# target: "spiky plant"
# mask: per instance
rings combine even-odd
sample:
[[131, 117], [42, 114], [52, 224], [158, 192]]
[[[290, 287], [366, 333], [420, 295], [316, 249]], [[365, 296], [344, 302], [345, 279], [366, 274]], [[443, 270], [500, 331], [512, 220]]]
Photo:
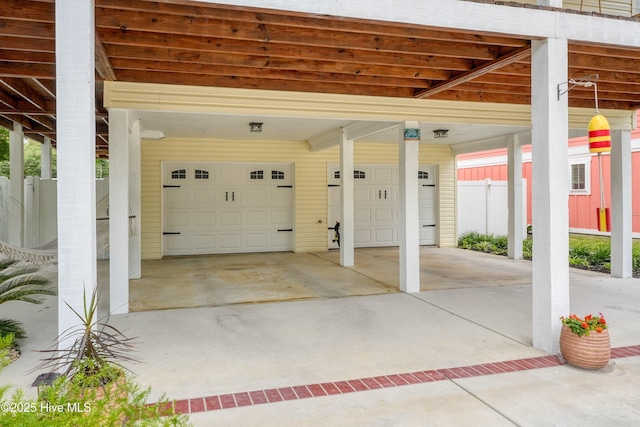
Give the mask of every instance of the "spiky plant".
[[[19, 261], [10, 259], [0, 260], [0, 304], [12, 301], [20, 301], [39, 304], [43, 301], [39, 297], [43, 295], [56, 295], [55, 289], [51, 286], [50, 282], [47, 278], [34, 274], [38, 268], [30, 267], [13, 267]], [[3, 318], [0, 321], [0, 337], [9, 334], [14, 334], [16, 340], [26, 338], [26, 333], [20, 322], [11, 319]]]
[[121, 362], [137, 362], [138, 360], [130, 354], [134, 348], [131, 342], [136, 338], [129, 338], [113, 326], [101, 321], [97, 318], [97, 311], [98, 299], [95, 289], [89, 300], [84, 294], [84, 305], [82, 314], [65, 302], [79, 320], [78, 324], [63, 332], [58, 338], [58, 342], [72, 342], [71, 347], [61, 348], [41, 351], [51, 355], [43, 360], [39, 368], [47, 368], [54, 372], [60, 372], [65, 376], [86, 387], [92, 387], [104, 385], [114, 380], [122, 371], [127, 369]]

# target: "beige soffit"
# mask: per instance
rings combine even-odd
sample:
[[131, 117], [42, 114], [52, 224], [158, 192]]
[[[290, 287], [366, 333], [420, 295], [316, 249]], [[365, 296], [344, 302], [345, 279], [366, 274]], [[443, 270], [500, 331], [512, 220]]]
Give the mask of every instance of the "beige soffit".
[[[390, 98], [314, 93], [171, 85], [105, 81], [104, 94], [104, 107], [150, 111], [167, 111], [239, 115], [245, 114], [308, 118], [323, 118], [380, 121], [417, 121], [427, 123], [456, 123], [513, 126], [530, 126], [530, 106], [509, 104], [464, 102], [421, 99]], [[602, 110], [602, 114], [606, 116], [614, 129], [632, 129], [633, 117], [632, 111]], [[569, 108], [569, 128], [585, 128], [595, 111], [583, 108]]]

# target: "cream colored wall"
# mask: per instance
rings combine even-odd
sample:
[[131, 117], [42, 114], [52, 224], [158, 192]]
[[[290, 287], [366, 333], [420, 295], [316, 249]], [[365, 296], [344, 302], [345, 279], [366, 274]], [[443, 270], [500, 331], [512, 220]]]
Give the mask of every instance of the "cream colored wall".
[[[307, 142], [228, 141], [189, 139], [167, 139], [159, 140], [143, 140], [142, 145], [142, 211], [141, 215], [142, 259], [157, 259], [162, 257], [162, 196], [161, 165], [163, 161], [258, 162], [294, 163], [295, 175], [294, 185], [295, 197], [295, 252], [327, 251], [327, 164], [339, 162], [339, 151], [337, 147], [318, 152], [310, 152]], [[439, 241], [441, 246], [455, 246], [455, 176], [454, 157], [448, 146], [420, 146], [420, 163], [439, 165], [440, 232]], [[382, 164], [398, 163], [398, 147], [394, 144], [355, 144], [355, 163]]]

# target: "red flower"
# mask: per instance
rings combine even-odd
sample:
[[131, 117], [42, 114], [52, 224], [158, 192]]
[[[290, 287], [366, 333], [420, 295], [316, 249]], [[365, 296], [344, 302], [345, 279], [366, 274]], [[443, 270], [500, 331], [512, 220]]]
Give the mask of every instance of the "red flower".
[[582, 328], [587, 329], [588, 329], [589, 325], [585, 322], [582, 322], [581, 325]]
[[604, 329], [600, 326], [597, 326], [596, 328], [596, 332], [601, 333], [603, 330]]
[[606, 324], [606, 319], [605, 321], [604, 317], [601, 317], [598, 322], [600, 324]]

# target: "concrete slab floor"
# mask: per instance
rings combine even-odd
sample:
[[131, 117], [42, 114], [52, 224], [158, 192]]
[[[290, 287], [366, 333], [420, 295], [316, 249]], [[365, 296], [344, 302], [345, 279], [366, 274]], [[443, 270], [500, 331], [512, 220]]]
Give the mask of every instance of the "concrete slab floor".
[[[144, 261], [142, 265], [142, 279], [130, 280], [130, 311], [136, 311], [211, 306], [260, 302], [301, 300], [315, 298], [338, 298], [348, 296], [382, 294], [399, 292], [398, 248], [369, 248], [356, 250], [355, 266], [346, 268], [339, 265], [340, 252], [334, 250], [321, 253], [264, 253], [219, 255], [192, 257], [177, 257]], [[421, 260], [421, 290], [429, 290], [483, 287], [531, 283], [530, 262], [522, 260], [509, 260], [497, 270], [491, 262], [496, 256], [451, 248], [422, 247], [420, 252]]]
[[381, 294], [399, 292], [399, 289], [374, 278], [340, 266], [315, 254], [300, 253], [261, 253], [251, 254], [218, 255], [195, 257], [177, 257], [145, 261], [142, 265], [142, 279], [130, 280], [130, 311], [139, 311], [189, 307], [218, 306], [233, 304], [276, 301], [287, 301], [317, 298], [338, 298], [347, 296]]

